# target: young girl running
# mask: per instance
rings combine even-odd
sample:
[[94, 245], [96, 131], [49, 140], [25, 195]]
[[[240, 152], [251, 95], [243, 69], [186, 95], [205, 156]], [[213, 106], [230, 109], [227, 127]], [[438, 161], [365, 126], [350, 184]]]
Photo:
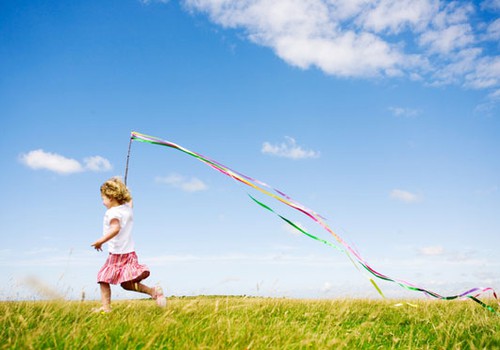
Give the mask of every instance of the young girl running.
[[140, 282], [151, 274], [146, 265], [139, 264], [131, 234], [133, 225], [132, 197], [125, 184], [118, 178], [112, 178], [104, 183], [100, 189], [103, 203], [107, 210], [104, 216], [103, 225], [103, 236], [91, 245], [98, 251], [102, 251], [102, 244], [108, 243], [109, 255], [104, 265], [97, 274], [97, 281], [100, 285], [102, 306], [94, 311], [101, 312], [111, 312], [111, 293], [110, 284], [119, 284], [126, 290], [148, 294], [155, 300], [158, 306], [166, 307], [166, 300], [163, 294], [162, 288], [158, 286], [151, 288]]

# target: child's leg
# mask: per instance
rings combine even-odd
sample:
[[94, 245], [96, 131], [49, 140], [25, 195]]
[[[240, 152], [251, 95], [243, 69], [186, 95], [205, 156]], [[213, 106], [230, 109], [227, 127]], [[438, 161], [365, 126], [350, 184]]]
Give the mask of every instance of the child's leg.
[[151, 288], [139, 282], [132, 281], [129, 281], [121, 283], [121, 287], [127, 290], [134, 291], [150, 295], [154, 299], [155, 299], [158, 306], [162, 307], [166, 307], [166, 300], [162, 288], [158, 286]]
[[108, 283], [100, 282], [101, 297], [102, 307], [102, 311], [111, 311], [110, 303], [111, 301], [111, 291], [110, 284]]
[[126, 289], [124, 290], [134, 291], [150, 295], [151, 297], [155, 297], [155, 293], [154, 288], [151, 288], [139, 282], [129, 281], [121, 283], [122, 288]]

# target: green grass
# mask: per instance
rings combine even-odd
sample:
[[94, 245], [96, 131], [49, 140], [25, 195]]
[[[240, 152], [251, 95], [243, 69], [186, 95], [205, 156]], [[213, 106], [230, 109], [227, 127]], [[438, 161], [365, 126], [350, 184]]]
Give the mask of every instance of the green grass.
[[500, 349], [500, 317], [469, 301], [411, 301], [416, 307], [405, 304], [399, 307], [393, 305], [399, 302], [392, 300], [305, 300], [234, 297], [214, 297], [170, 298], [166, 309], [157, 308], [152, 300], [113, 301], [113, 312], [108, 314], [95, 314], [90, 311], [92, 307], [98, 306], [98, 302], [71, 302], [63, 301], [41, 302], [0, 302], [0, 349], [256, 349]]

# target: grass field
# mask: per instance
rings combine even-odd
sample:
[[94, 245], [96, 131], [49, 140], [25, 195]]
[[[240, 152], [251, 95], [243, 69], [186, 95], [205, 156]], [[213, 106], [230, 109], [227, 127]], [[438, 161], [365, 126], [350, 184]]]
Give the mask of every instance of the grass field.
[[215, 296], [202, 297], [170, 298], [166, 309], [157, 308], [152, 300], [113, 301], [113, 312], [106, 314], [96, 314], [91, 312], [92, 307], [98, 306], [97, 302], [40, 301], [28, 302], [0, 302], [0, 348], [5, 349], [351, 349], [500, 349], [500, 316], [488, 311], [471, 301], [411, 301], [412, 305], [393, 306], [399, 302], [392, 300], [304, 300]]

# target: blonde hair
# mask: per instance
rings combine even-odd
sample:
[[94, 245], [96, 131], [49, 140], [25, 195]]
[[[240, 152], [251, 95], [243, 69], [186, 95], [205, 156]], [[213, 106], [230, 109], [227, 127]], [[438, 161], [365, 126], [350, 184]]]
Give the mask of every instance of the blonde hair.
[[128, 189], [121, 179], [117, 177], [113, 177], [101, 185], [100, 190], [101, 194], [109, 198], [117, 201], [121, 205], [129, 202], [133, 199]]

